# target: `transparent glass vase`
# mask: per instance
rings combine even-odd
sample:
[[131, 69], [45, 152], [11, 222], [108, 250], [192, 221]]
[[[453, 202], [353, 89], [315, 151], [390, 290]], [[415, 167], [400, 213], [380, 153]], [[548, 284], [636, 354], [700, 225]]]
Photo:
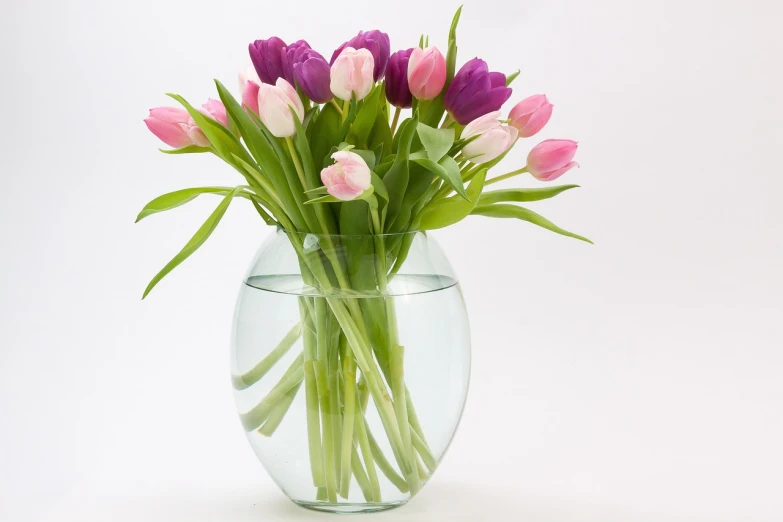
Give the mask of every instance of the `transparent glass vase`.
[[447, 259], [433, 239], [421, 232], [374, 236], [329, 236], [289, 232], [279, 229], [263, 243], [251, 265], [238, 296], [234, 321], [231, 360], [234, 394], [241, 421], [253, 450], [275, 482], [294, 503], [310, 509], [337, 513], [378, 511], [403, 505], [427, 483], [447, 449], [459, 423], [467, 393], [470, 369], [470, 338], [467, 314], [457, 279]]

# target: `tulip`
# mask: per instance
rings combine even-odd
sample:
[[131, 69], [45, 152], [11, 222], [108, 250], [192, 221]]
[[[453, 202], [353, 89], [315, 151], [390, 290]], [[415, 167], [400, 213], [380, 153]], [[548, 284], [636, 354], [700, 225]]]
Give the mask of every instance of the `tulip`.
[[506, 79], [502, 73], [489, 72], [487, 64], [482, 60], [475, 58], [465, 64], [455, 76], [446, 92], [444, 99], [444, 105], [454, 120], [464, 125], [488, 113], [499, 110], [511, 95], [512, 90], [505, 85]]
[[373, 76], [373, 55], [366, 49], [355, 49], [347, 46], [332, 64], [330, 73], [331, 77], [330, 88], [336, 97], [346, 101], [351, 99], [353, 93], [358, 101], [368, 95], [374, 85]]
[[436, 47], [429, 47], [425, 49], [415, 48], [411, 54], [408, 66], [408, 82], [412, 93], [417, 99], [424, 100], [431, 100], [438, 96], [444, 87], [446, 79], [446, 61], [444, 57]]
[[[158, 107], [150, 110], [150, 115], [144, 121], [150, 131], [165, 143], [174, 148], [180, 148], [191, 145], [207, 147], [211, 144], [193, 119], [185, 109], [170, 107]], [[224, 106], [220, 101], [211, 99], [198, 110], [206, 116], [216, 120], [222, 124], [227, 126], [227, 114]]]
[[338, 151], [331, 156], [336, 162], [332, 165], [321, 170], [321, 179], [330, 195], [342, 201], [354, 200], [371, 187], [371, 171], [361, 156], [349, 151]]
[[273, 37], [267, 40], [257, 40], [249, 45], [249, 52], [251, 60], [259, 77], [263, 83], [274, 85], [277, 79], [284, 76], [283, 61], [283, 56], [286, 49], [286, 45], [284, 41], [277, 37]]
[[330, 64], [333, 64], [346, 48], [361, 49], [367, 49], [372, 54], [374, 62], [373, 77], [375, 82], [384, 77], [390, 54], [390, 40], [387, 34], [377, 30], [372, 30], [367, 32], [360, 31], [358, 35], [350, 40], [342, 44], [333, 54], [331, 58]]
[[259, 87], [262, 83], [252, 64], [247, 67], [245, 71], [239, 73], [239, 81], [240, 91], [242, 98], [242, 105], [248, 108], [257, 115], [258, 113], [258, 95]]
[[391, 105], [400, 108], [410, 108], [412, 105], [412, 94], [409, 88], [408, 75], [409, 58], [415, 49], [411, 49], [401, 50], [390, 56], [387, 67], [386, 72], [385, 90], [387, 99]]
[[298, 41], [287, 48], [285, 52], [284, 69], [284, 75], [287, 81], [293, 85], [298, 85], [309, 99], [317, 103], [326, 103], [332, 99], [333, 95], [330, 89], [330, 66], [323, 56], [314, 50], [304, 41]]
[[282, 77], [286, 79], [290, 84], [295, 85], [294, 70], [294, 64], [301, 60], [304, 54], [308, 51], [312, 50], [308, 43], [304, 40], [299, 40], [287, 46], [286, 46], [281, 50], [282, 62]]
[[572, 161], [577, 149], [577, 142], [570, 140], [549, 139], [542, 142], [535, 146], [530, 152], [527, 159], [527, 171], [537, 179], [541, 181], [553, 181], [575, 166], [578, 167], [578, 162]]
[[301, 100], [294, 87], [283, 78], [278, 78], [274, 86], [264, 83], [259, 87], [258, 98], [259, 116], [263, 123], [275, 137], [290, 137], [295, 133], [296, 129], [294, 114], [301, 122], [304, 117], [304, 108]]
[[551, 117], [553, 106], [543, 94], [531, 96], [520, 102], [512, 109], [509, 115], [510, 125], [518, 129], [520, 137], [527, 138], [537, 134], [547, 123]]
[[501, 125], [499, 119], [500, 111], [496, 111], [475, 119], [464, 128], [461, 135], [461, 139], [477, 138], [465, 145], [462, 151], [463, 156], [470, 159], [474, 164], [482, 164], [492, 161], [504, 153], [513, 146], [518, 136], [517, 128]]

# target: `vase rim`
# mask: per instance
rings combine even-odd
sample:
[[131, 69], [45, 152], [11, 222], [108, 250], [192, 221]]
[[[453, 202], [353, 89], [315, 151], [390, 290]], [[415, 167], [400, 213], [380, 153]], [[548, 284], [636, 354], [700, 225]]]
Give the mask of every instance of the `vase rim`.
[[427, 231], [423, 230], [413, 230], [400, 232], [377, 234], [331, 234], [317, 233], [302, 231], [292, 231], [280, 226], [278, 226], [276, 230], [277, 233], [283, 233], [287, 235], [302, 236], [324, 237], [347, 238], [369, 238], [382, 237], [386, 238], [391, 237], [395, 237], [414, 236], [418, 234], [426, 234]]

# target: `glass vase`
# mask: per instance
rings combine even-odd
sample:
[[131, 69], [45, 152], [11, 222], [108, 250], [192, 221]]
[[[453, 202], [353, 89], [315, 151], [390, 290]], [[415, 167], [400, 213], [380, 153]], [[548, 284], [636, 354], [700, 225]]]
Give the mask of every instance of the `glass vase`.
[[256, 455], [283, 492], [299, 506], [327, 512], [373, 512], [400, 506], [419, 492], [435, 471], [456, 431], [466, 398], [470, 368], [470, 338], [467, 314], [457, 279], [447, 259], [433, 239], [423, 232], [368, 236], [333, 236], [288, 232], [280, 228], [263, 243], [251, 265], [238, 296], [233, 327], [231, 365], [234, 394], [242, 426]]

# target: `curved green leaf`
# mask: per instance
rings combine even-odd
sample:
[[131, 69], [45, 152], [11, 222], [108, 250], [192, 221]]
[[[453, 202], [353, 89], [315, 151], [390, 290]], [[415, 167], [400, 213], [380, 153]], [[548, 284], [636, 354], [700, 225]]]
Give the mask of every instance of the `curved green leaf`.
[[389, 202], [384, 209], [385, 213], [384, 218], [384, 222], [388, 225], [394, 222], [401, 207], [403, 199], [409, 183], [409, 174], [408, 161], [412, 142], [415, 135], [417, 124], [416, 119], [409, 119], [402, 123], [399, 133], [399, 139], [397, 153], [393, 165], [383, 177], [383, 181], [387, 189], [389, 197]]
[[427, 158], [412, 158], [413, 162], [425, 168], [435, 174], [445, 182], [463, 198], [468, 200], [468, 196], [465, 190], [460, 169], [456, 161], [451, 156], [445, 156], [437, 163]]
[[423, 209], [418, 219], [419, 223], [418, 228], [422, 230], [429, 230], [447, 227], [456, 223], [467, 217], [476, 206], [482, 190], [487, 173], [486, 169], [481, 169], [471, 182], [466, 191], [468, 199], [456, 196], [434, 201]]
[[521, 71], [522, 70], [518, 70], [511, 74], [507, 76], [506, 81], [506, 86], [510, 86], [513, 82], [519, 75]]
[[497, 218], [517, 218], [531, 223], [556, 233], [593, 244], [591, 240], [577, 234], [564, 230], [542, 216], [528, 209], [514, 205], [508, 204], [497, 204], [493, 205], [481, 206], [475, 208], [471, 214]]
[[194, 199], [202, 194], [219, 194], [224, 195], [235, 190], [231, 187], [200, 187], [196, 188], [189, 188], [176, 191], [159, 196], [148, 203], [137, 216], [136, 222], [150, 215], [175, 208], [184, 204]]
[[417, 133], [429, 159], [434, 162], [438, 162], [447, 154], [454, 144], [455, 140], [455, 133], [454, 129], [436, 129], [420, 122], [417, 127]]
[[171, 155], [181, 154], [202, 153], [211, 152], [211, 149], [208, 147], [202, 147], [194, 145], [189, 145], [184, 147], [176, 149], [158, 149], [162, 152], [166, 154], [173, 154]]
[[169, 273], [191, 255], [206, 241], [217, 226], [227, 209], [233, 199], [241, 189], [241, 187], [236, 187], [224, 197], [218, 206], [180, 252], [151, 280], [144, 293], [142, 299], [144, 299], [157, 284]]
[[575, 188], [579, 188], [579, 185], [572, 184], [559, 186], [538, 188], [519, 188], [499, 190], [486, 192], [481, 195], [478, 205], [483, 206], [501, 202], [528, 202], [544, 200], [551, 198], [565, 191]]

